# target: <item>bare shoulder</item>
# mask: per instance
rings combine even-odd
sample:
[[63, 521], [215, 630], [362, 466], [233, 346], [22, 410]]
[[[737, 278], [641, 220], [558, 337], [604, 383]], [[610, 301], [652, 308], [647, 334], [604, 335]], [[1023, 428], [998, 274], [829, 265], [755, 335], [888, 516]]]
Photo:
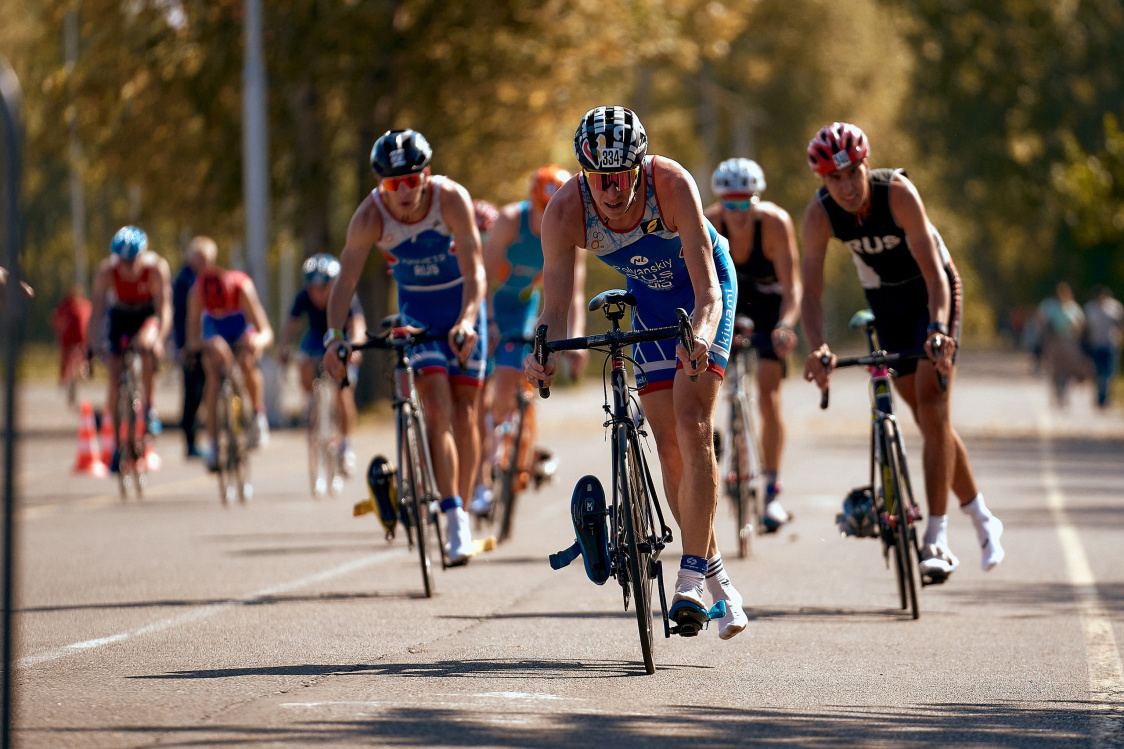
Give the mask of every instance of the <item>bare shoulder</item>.
[[578, 175], [574, 175], [562, 185], [548, 203], [544, 215], [544, 238], [548, 230], [553, 234], [561, 234], [576, 246], [580, 246], [584, 243], [585, 231], [585, 212]]
[[892, 178], [890, 182], [890, 200], [906, 201], [912, 200], [920, 204], [921, 200], [920, 195], [915, 185], [904, 173], [898, 172]]
[[368, 194], [360, 204], [353, 215], [347, 232], [348, 244], [354, 246], [361, 245], [366, 248], [375, 243], [381, 238], [383, 226], [381, 214], [376, 204], [373, 194]]
[[757, 204], [757, 209], [764, 222], [776, 225], [791, 225], [792, 221], [791, 215], [783, 208], [773, 202], [767, 201], [763, 201]]
[[673, 196], [686, 193], [697, 192], [697, 186], [689, 172], [680, 164], [674, 160], [663, 156], [654, 156], [652, 170], [654, 187], [659, 191]]

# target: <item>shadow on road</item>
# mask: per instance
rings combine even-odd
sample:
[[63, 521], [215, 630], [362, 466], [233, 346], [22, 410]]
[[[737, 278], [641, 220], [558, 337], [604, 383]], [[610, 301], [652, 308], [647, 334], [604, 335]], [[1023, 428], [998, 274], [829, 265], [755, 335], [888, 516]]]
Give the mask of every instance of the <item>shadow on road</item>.
[[[161, 746], [190, 746], [223, 744], [316, 746], [330, 745], [543, 747], [549, 749], [571, 749], [576, 746], [648, 747], [677, 738], [697, 749], [719, 749], [735, 745], [806, 747], [864, 746], [925, 747], [941, 746], [1053, 747], [1069, 743], [1088, 746], [1094, 735], [1095, 720], [1101, 713], [1093, 703], [1063, 703], [1042, 707], [999, 701], [989, 704], [944, 704], [888, 706], [859, 710], [846, 705], [826, 706], [811, 712], [780, 709], [724, 709], [694, 706], [668, 707], [661, 715], [630, 712], [620, 715], [605, 712], [538, 710], [516, 700], [496, 701], [494, 711], [427, 707], [423, 704], [382, 708], [376, 701], [364, 707], [361, 719], [305, 719], [281, 728], [215, 724], [179, 728], [172, 726], [113, 727], [105, 732], [162, 733]], [[22, 732], [26, 739], [52, 734], [56, 739], [98, 735], [98, 729], [58, 729]], [[591, 664], [574, 664], [583, 669]]]
[[[1078, 609], [1078, 603], [1082, 592], [1080, 587], [1064, 583], [1008, 583], [1000, 587], [972, 590], [954, 590], [947, 593], [963, 603], [984, 607], [1009, 607], [1019, 609], [1017, 618], [1031, 618], [1037, 609], [1039, 617], [1052, 618], [1072, 616]], [[1097, 583], [1096, 588], [1098, 598], [1110, 614], [1124, 614], [1124, 583]]]
[[15, 610], [19, 614], [46, 613], [87, 610], [137, 609], [169, 607], [203, 607], [219, 605], [233, 605], [252, 606], [296, 603], [383, 600], [425, 600], [424, 594], [397, 592], [392, 593], [366, 592], [364, 593], [325, 593], [312, 595], [274, 596], [266, 596], [250, 599], [170, 599], [147, 601], [107, 603], [93, 603], [69, 605], [28, 607]]

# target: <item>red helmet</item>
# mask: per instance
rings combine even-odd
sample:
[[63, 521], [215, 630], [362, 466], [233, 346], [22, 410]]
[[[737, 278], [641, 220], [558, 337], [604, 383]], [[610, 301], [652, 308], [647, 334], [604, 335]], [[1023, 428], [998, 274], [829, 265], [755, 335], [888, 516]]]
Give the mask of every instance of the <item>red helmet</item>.
[[531, 179], [530, 194], [531, 200], [540, 207], [545, 207], [553, 195], [571, 176], [569, 172], [560, 166], [551, 164], [540, 168], [535, 171]]
[[856, 126], [848, 123], [835, 122], [830, 126], [822, 128], [810, 142], [807, 150], [809, 166], [818, 175], [823, 176], [860, 162], [869, 155], [869, 142], [862, 130]]
[[497, 208], [491, 203], [485, 200], [480, 199], [476, 199], [473, 203], [476, 224], [479, 232], [483, 234], [490, 230], [498, 218], [499, 214]]

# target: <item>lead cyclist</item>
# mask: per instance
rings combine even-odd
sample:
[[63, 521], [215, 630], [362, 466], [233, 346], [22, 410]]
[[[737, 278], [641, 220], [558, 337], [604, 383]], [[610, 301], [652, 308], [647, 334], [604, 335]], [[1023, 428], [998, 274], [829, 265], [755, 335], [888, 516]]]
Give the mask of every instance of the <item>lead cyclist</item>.
[[[635, 374], [644, 411], [656, 441], [665, 493], [681, 532], [683, 554], [672, 604], [684, 602], [703, 608], [706, 593], [727, 603], [727, 614], [719, 620], [719, 635], [725, 641], [747, 627], [741, 597], [724, 570], [713, 532], [718, 486], [712, 437], [715, 406], [730, 349], [737, 287], [726, 241], [704, 217], [697, 188], [689, 173], [675, 161], [647, 154], [648, 138], [637, 116], [626, 107], [596, 107], [584, 115], [574, 136], [574, 149], [581, 171], [561, 187], [548, 206], [543, 220], [544, 308], [538, 323], [548, 326], [548, 338], [563, 338], [574, 288], [575, 258], [580, 249], [588, 251], [627, 276], [627, 289], [636, 298], [632, 329], [676, 325], [675, 308], [682, 307], [690, 314], [697, 341], [692, 352], [669, 340], [634, 346]], [[554, 353], [542, 367], [530, 353], [524, 361], [524, 371], [532, 384], [551, 383], [557, 367]]]

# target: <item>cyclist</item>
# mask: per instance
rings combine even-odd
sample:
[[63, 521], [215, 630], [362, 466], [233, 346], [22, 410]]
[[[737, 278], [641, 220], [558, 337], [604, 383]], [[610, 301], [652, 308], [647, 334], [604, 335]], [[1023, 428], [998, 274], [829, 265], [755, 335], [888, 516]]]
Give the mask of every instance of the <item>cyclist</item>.
[[[107, 331], [109, 339], [95, 342], [108, 346], [108, 365], [107, 408], [114, 408], [116, 403], [123, 351], [131, 342], [142, 355], [142, 383], [145, 401], [146, 427], [149, 434], [158, 434], [163, 430], [154, 405], [154, 389], [156, 365], [163, 354], [163, 342], [171, 330], [172, 315], [169, 265], [163, 258], [148, 250], [148, 238], [144, 231], [134, 226], [125, 226], [115, 234], [111, 243], [111, 255], [100, 263], [93, 279], [92, 320], [100, 321], [104, 311], [108, 309]], [[110, 468], [115, 472], [119, 457], [115, 451]]]
[[207, 266], [199, 275], [188, 301], [188, 338], [189, 350], [201, 351], [205, 370], [205, 402], [211, 446], [205, 457], [208, 470], [217, 471], [216, 440], [217, 429], [216, 416], [217, 395], [223, 372], [237, 362], [242, 371], [247, 393], [256, 411], [249, 433], [250, 447], [265, 446], [269, 440], [269, 429], [265, 411], [263, 378], [258, 364], [264, 351], [273, 344], [274, 334], [251, 277], [240, 271], [223, 269], [213, 264]]
[[470, 522], [461, 497], [471, 497], [479, 453], [477, 409], [485, 368], [486, 332], [484, 305], [485, 279], [480, 241], [471, 197], [463, 187], [447, 177], [430, 174], [431, 147], [421, 134], [410, 129], [385, 132], [372, 147], [371, 165], [379, 179], [378, 187], [363, 200], [352, 217], [341, 259], [341, 269], [329, 299], [324, 368], [340, 380], [344, 370], [336, 349], [351, 350], [342, 329], [349, 305], [372, 245], [379, 245], [397, 281], [399, 313], [405, 323], [448, 333], [447, 340], [424, 344], [416, 349], [411, 362], [420, 375], [416, 383], [423, 406], [437, 486], [443, 497], [440, 506], [448, 522], [447, 554], [453, 564], [466, 562], [473, 552]]
[[[530, 345], [500, 340], [504, 337], [530, 336], [540, 310], [543, 258], [541, 231], [543, 214], [550, 199], [571, 175], [559, 165], [546, 165], [535, 171], [531, 179], [528, 199], [502, 207], [484, 247], [484, 263], [491, 293], [487, 307], [489, 311], [489, 340], [494, 348], [489, 363], [495, 366], [491, 374], [493, 424], [502, 424], [516, 408], [516, 388], [530, 388], [522, 372], [522, 361], [530, 351]], [[577, 254], [575, 270], [575, 300], [571, 308], [570, 328], [577, 331], [571, 335], [582, 335], [584, 331], [584, 255]], [[535, 457], [536, 468], [551, 459], [550, 452], [534, 447], [535, 411], [531, 400], [525, 414], [526, 450], [539, 450]], [[480, 515], [488, 511], [488, 495], [479, 491], [472, 503], [472, 511]], [[528, 477], [521, 472], [517, 488], [522, 488]]]
[[[280, 357], [283, 364], [289, 362], [291, 345], [295, 337], [302, 316], [308, 316], [308, 329], [299, 342], [300, 380], [306, 394], [311, 394], [318, 364], [322, 361], [325, 350], [323, 339], [327, 329], [326, 310], [332, 284], [339, 273], [340, 265], [338, 259], [328, 253], [320, 253], [305, 260], [302, 266], [304, 287], [295, 297], [280, 337]], [[353, 388], [338, 388], [339, 424], [342, 439], [339, 458], [344, 475], [350, 476], [355, 467], [356, 457], [350, 441], [350, 433], [358, 419]], [[365, 317], [357, 295], [353, 295], [349, 306], [347, 319], [348, 339], [354, 342], [364, 342], [366, 327]], [[350, 363], [349, 380], [356, 382], [361, 353], [357, 351]]]
[[[675, 308], [682, 307], [691, 314], [697, 342], [692, 352], [668, 340], [634, 346], [635, 374], [643, 408], [656, 440], [666, 497], [681, 531], [683, 554], [673, 601], [702, 606], [705, 591], [727, 603], [727, 615], [720, 622], [719, 636], [728, 640], [747, 625], [741, 599], [722, 566], [713, 531], [717, 502], [717, 474], [712, 437], [713, 415], [731, 343], [737, 285], [727, 243], [704, 216], [697, 188], [689, 173], [675, 161], [647, 154], [648, 138], [637, 116], [625, 107], [595, 107], [584, 115], [574, 136], [574, 151], [582, 171], [563, 185], [551, 201], [543, 221], [544, 309], [538, 323], [547, 325], [551, 340], [563, 337], [575, 285], [576, 253], [583, 247], [627, 277], [627, 289], [636, 299], [632, 322], [633, 329], [676, 325]], [[525, 360], [525, 372], [532, 384], [551, 382], [557, 366], [552, 355], [543, 367], [529, 354]]]
[[762, 423], [761, 438], [766, 489], [763, 526], [766, 531], [775, 532], [790, 518], [776, 498], [781, 489], [779, 473], [785, 438], [785, 427], [780, 410], [780, 381], [787, 373], [786, 358], [796, 345], [797, 339], [794, 329], [799, 318], [802, 290], [794, 228], [789, 213], [774, 203], [760, 201], [760, 193], [767, 187], [763, 171], [756, 162], [743, 158], [733, 158], [722, 162], [712, 175], [711, 188], [720, 201], [706, 209], [705, 214], [719, 233], [727, 238], [738, 281], [737, 314], [749, 317], [755, 325], [751, 342], [758, 355], [757, 380], [759, 409]]
[[[874, 314], [879, 344], [890, 353], [923, 347], [930, 358], [896, 363], [895, 388], [908, 404], [922, 432], [924, 477], [929, 513], [920, 562], [921, 574], [942, 583], [959, 565], [947, 541], [947, 506], [950, 487], [959, 499], [961, 509], [972, 518], [982, 549], [982, 568], [988, 570], [999, 564], [1005, 554], [999, 541], [1004, 525], [989, 511], [977, 487], [962, 440], [949, 423], [949, 392], [939, 388], [937, 372], [946, 376], [951, 389], [961, 326], [962, 302], [960, 279], [942, 239], [929, 220], [917, 189], [901, 169], [869, 169], [869, 140], [856, 125], [837, 122], [820, 130], [808, 146], [808, 161], [823, 183], [806, 210], [803, 221], [805, 295], [802, 306], [804, 330], [812, 353], [806, 359], [804, 378], [826, 388], [835, 359], [824, 339], [822, 301], [824, 260], [829, 240], [836, 237], [851, 251], [867, 300]], [[826, 367], [820, 362], [823, 355], [831, 357]]]

